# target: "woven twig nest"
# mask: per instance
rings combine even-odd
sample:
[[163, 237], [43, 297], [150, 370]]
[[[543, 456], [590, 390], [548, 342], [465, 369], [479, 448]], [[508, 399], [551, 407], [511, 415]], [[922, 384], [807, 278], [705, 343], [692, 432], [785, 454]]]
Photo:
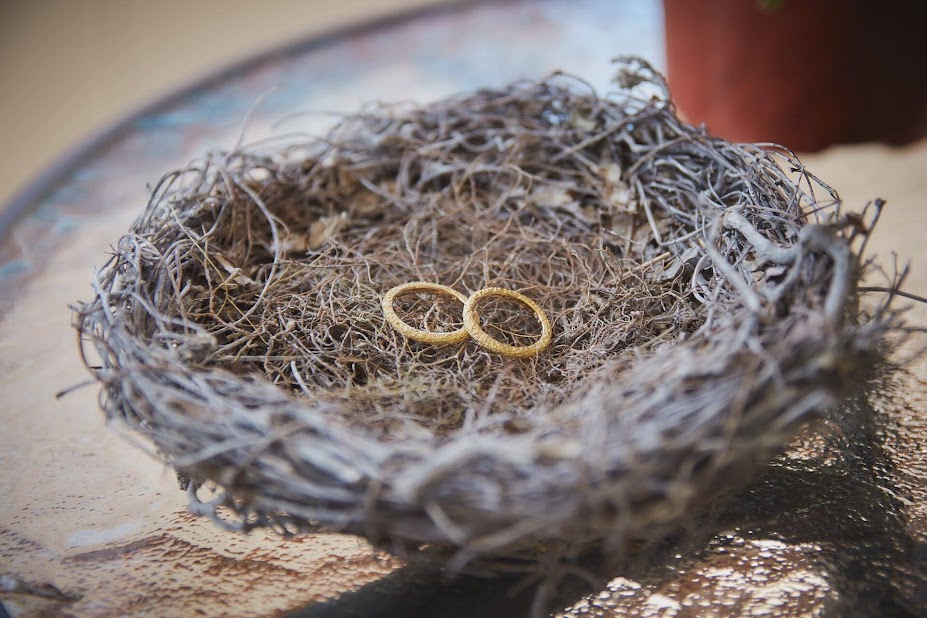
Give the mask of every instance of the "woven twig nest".
[[[287, 533], [324, 528], [358, 534], [395, 551], [442, 547], [458, 567], [479, 560], [540, 561], [570, 556], [592, 545], [621, 551], [631, 539], [658, 539], [687, 522], [718, 492], [740, 482], [808, 420], [826, 411], [881, 359], [882, 341], [894, 318], [884, 308], [867, 315], [858, 308], [859, 246], [868, 231], [862, 219], [843, 214], [836, 196], [782, 148], [728, 143], [678, 120], [661, 77], [641, 60], [621, 60], [617, 93], [602, 98], [579, 80], [559, 75], [417, 107], [374, 106], [341, 122], [327, 137], [269, 156], [240, 151], [217, 155], [165, 178], [94, 283], [94, 299], [76, 309], [86, 359], [103, 388], [102, 408], [154, 442], [160, 455], [188, 479], [192, 508], [234, 528], [272, 527]], [[380, 300], [390, 288], [413, 280], [445, 284], [467, 295], [490, 285], [518, 291], [537, 302], [553, 324], [553, 343], [538, 356], [522, 359], [494, 354], [469, 340], [447, 347], [407, 340], [384, 321]], [[436, 331], [459, 329], [462, 309], [455, 300], [412, 296], [395, 307], [409, 324]], [[480, 316], [500, 341], [525, 341], [537, 335], [537, 320], [522, 307], [488, 303]]]

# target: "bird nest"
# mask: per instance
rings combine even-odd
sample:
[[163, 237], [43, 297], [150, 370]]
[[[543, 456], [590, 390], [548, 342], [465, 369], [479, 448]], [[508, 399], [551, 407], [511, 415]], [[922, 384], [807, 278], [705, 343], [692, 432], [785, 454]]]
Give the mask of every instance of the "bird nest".
[[[265, 527], [291, 533], [321, 528], [358, 534], [392, 550], [414, 554], [427, 547], [457, 568], [469, 564], [539, 564], [599, 546], [620, 554], [632, 540], [659, 539], [686, 524], [718, 493], [741, 482], [809, 420], [825, 412], [883, 360], [883, 342], [895, 319], [886, 305], [865, 313], [858, 305], [859, 255], [869, 229], [865, 217], [843, 213], [836, 195], [781, 147], [728, 143], [678, 119], [661, 76], [639, 59], [619, 61], [616, 93], [601, 97], [580, 80], [560, 74], [420, 106], [372, 106], [344, 119], [325, 137], [269, 155], [245, 150], [218, 154], [162, 179], [146, 208], [94, 281], [94, 299], [75, 308], [84, 357], [101, 386], [104, 412], [146, 436], [187, 481], [192, 509], [236, 530]], [[489, 286], [521, 292], [549, 317], [553, 342], [539, 353], [518, 359], [482, 346], [471, 338], [444, 345], [408, 339], [384, 319], [382, 297], [394, 286], [417, 281], [443, 284], [467, 296]], [[488, 336], [509, 346], [528, 345], [540, 335], [538, 315], [503, 296], [483, 299], [478, 318]], [[421, 293], [396, 298], [395, 313], [410, 327], [440, 333], [462, 328], [463, 312], [458, 298]]]

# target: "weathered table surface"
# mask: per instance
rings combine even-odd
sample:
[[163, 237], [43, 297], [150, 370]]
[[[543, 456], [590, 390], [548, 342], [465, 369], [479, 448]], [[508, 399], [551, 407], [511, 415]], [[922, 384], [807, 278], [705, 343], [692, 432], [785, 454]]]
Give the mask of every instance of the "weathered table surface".
[[[506, 598], [509, 582], [444, 582], [434, 574], [410, 569], [352, 537], [322, 534], [287, 541], [258, 532], [239, 537], [189, 515], [172, 471], [138, 449], [118, 427], [106, 427], [96, 404], [96, 387], [78, 389], [58, 400], [55, 394], [88, 378], [78, 360], [67, 304], [88, 297], [91, 272], [145, 204], [145, 184], [209, 150], [233, 147], [243, 129], [245, 143], [275, 135], [321, 132], [334, 120], [328, 111], [349, 111], [369, 100], [429, 99], [562, 69], [579, 74], [606, 92], [614, 55], [634, 52], [662, 63], [660, 12], [657, 1], [547, 1], [465, 5], [273, 54], [170, 99], [116, 129], [34, 199], [0, 244], [0, 518], [0, 600], [13, 615], [265, 615], [300, 609], [302, 616], [349, 616], [526, 614], [525, 596]], [[885, 419], [874, 432], [846, 436], [847, 452], [856, 453], [859, 440], [875, 477], [852, 470], [855, 455], [826, 473], [785, 465], [775, 467], [718, 521], [716, 533], [695, 551], [636, 579], [617, 577], [598, 593], [562, 601], [570, 615], [825, 615], [847, 609], [915, 614], [927, 607], [927, 500], [927, 419], [923, 386], [908, 378], [908, 392], [876, 404]], [[851, 208], [880, 195], [889, 202], [870, 251], [913, 263], [907, 290], [927, 295], [927, 141], [899, 150], [876, 145], [839, 147], [804, 160], [812, 171], [837, 188]], [[882, 574], [858, 584], [852, 568]], [[915, 307], [910, 320], [927, 324], [927, 312]], [[914, 375], [927, 376], [923, 362]]]

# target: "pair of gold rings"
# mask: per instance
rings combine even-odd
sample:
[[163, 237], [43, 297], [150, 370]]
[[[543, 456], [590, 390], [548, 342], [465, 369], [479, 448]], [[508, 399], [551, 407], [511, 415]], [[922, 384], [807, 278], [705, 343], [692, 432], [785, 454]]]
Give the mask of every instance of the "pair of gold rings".
[[[470, 336], [481, 346], [491, 351], [505, 356], [517, 358], [527, 358], [538, 354], [548, 347], [552, 338], [552, 330], [551, 325], [545, 313], [534, 301], [520, 293], [497, 287], [484, 288], [467, 297], [452, 288], [443, 285], [424, 282], [413, 282], [397, 286], [389, 290], [382, 298], [382, 308], [387, 322], [403, 335], [409, 339], [437, 345], [449, 345], [463, 342]], [[512, 299], [531, 309], [541, 324], [542, 331], [537, 342], [527, 346], [510, 345], [499, 341], [490, 336], [481, 326], [477, 305], [481, 300], [492, 296], [496, 296]], [[463, 303], [463, 327], [451, 332], [434, 332], [417, 329], [403, 322], [396, 313], [393, 304], [398, 297], [417, 292], [426, 292], [451, 296]]]

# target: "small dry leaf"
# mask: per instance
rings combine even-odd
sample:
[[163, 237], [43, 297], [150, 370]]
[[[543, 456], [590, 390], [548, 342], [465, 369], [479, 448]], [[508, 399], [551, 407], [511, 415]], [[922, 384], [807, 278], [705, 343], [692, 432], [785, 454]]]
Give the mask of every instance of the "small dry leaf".
[[230, 275], [227, 281], [242, 285], [249, 284], [255, 284], [255, 281], [249, 277], [243, 274], [242, 269], [233, 265], [225, 256], [220, 253], [216, 253], [212, 258]]
[[630, 188], [626, 182], [622, 179], [622, 168], [616, 163], [608, 163], [600, 166], [598, 171], [605, 185], [603, 192], [609, 205], [634, 213], [638, 210], [636, 202], [632, 200], [632, 193]]
[[316, 251], [331, 239], [348, 222], [347, 213], [340, 213], [342, 214], [331, 216], [325, 216], [312, 223], [310, 227], [307, 248], [311, 251]]
[[535, 205], [544, 208], [566, 208], [577, 204], [575, 200], [567, 189], [558, 185], [545, 184], [535, 187], [528, 196], [528, 204]]
[[362, 190], [357, 193], [351, 198], [350, 209], [352, 216], [368, 218], [379, 214], [383, 212], [385, 205], [383, 198], [376, 194], [368, 190]]

